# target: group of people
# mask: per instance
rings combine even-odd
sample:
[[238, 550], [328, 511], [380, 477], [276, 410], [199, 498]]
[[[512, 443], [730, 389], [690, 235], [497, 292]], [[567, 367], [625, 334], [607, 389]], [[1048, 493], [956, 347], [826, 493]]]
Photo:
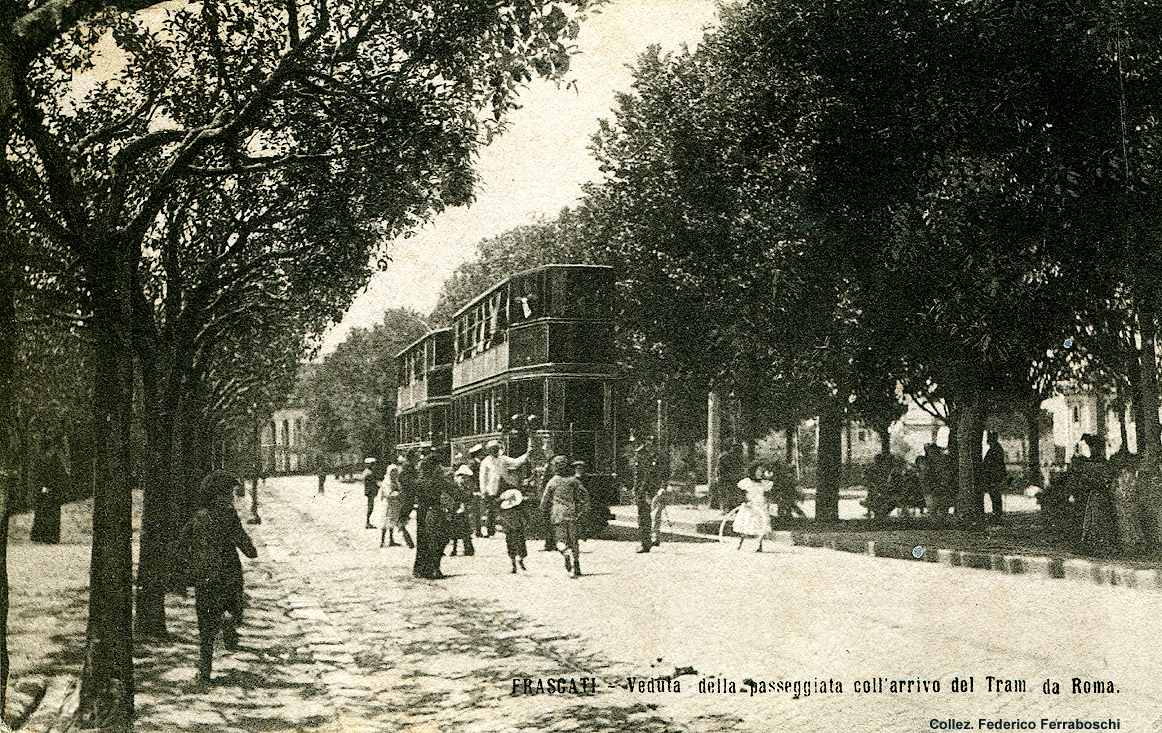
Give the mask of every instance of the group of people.
[[[374, 459], [367, 459], [363, 480], [367, 501], [365, 527], [374, 528], [373, 517], [378, 520], [381, 547], [399, 546], [396, 535], [416, 551], [413, 573], [414, 577], [437, 579], [445, 577], [439, 566], [445, 550], [451, 544], [451, 556], [461, 551], [467, 557], [475, 554], [474, 538], [495, 537], [498, 527], [504, 530], [512, 574], [525, 569], [528, 533], [533, 520], [529, 509], [530, 501], [522, 489], [522, 472], [530, 460], [529, 451], [518, 457], [506, 456], [499, 441], [494, 440], [471, 447], [466, 454], [457, 456], [454, 469], [449, 473], [433, 454], [415, 448], [399, 454], [383, 471]], [[579, 551], [580, 523], [589, 508], [589, 497], [582, 480], [584, 463], [556, 455], [549, 463], [541, 486], [539, 512], [544, 524], [547, 550], [560, 550], [567, 571], [576, 577], [581, 575]], [[416, 535], [414, 542], [406, 527], [414, 510], [416, 518]]]

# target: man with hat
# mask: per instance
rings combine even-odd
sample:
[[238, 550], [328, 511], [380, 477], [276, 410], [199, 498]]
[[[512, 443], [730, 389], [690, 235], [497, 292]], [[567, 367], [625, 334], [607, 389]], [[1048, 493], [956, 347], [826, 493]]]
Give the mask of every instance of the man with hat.
[[573, 472], [566, 457], [558, 455], [551, 460], [549, 468], [553, 475], [548, 482], [542, 504], [550, 503], [550, 516], [557, 539], [564, 545], [562, 550], [566, 570], [571, 571], [573, 578], [581, 575], [579, 552], [580, 520], [588, 510], [589, 501], [588, 492]]
[[499, 498], [499, 505], [501, 513], [500, 521], [505, 531], [506, 539], [506, 547], [512, 566], [511, 572], [515, 575], [519, 564], [520, 570], [525, 570], [524, 560], [527, 556], [527, 534], [528, 520], [525, 510], [524, 497], [519, 489], [513, 488], [504, 491]]
[[[453, 480], [457, 490], [457, 503], [452, 520], [451, 535], [451, 556], [457, 555], [457, 544], [462, 543], [464, 556], [470, 556], [475, 554], [473, 543], [472, 513], [470, 507], [473, 500], [473, 492], [472, 488], [473, 478], [472, 470], [467, 463], [461, 462], [453, 475]], [[458, 460], [464, 457], [458, 456]]]
[[519, 472], [529, 458], [527, 450], [522, 456], [515, 458], [503, 455], [500, 443], [496, 439], [488, 441], [485, 447], [486, 454], [480, 463], [479, 476], [480, 488], [485, 511], [488, 536], [492, 536], [495, 532], [498, 497], [503, 490], [509, 488], [518, 488], [520, 483]]
[[375, 498], [379, 491], [379, 486], [380, 476], [378, 471], [377, 462], [374, 457], [367, 457], [364, 462], [365, 469], [361, 477], [364, 484], [364, 491], [367, 502], [365, 524], [365, 528], [374, 528], [371, 522], [371, 519], [374, 507]]

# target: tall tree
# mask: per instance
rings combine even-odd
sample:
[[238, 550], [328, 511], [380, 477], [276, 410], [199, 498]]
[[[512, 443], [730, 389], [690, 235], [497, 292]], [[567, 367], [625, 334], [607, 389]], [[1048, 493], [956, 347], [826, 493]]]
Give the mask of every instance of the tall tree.
[[[471, 157], [513, 106], [516, 88], [534, 74], [554, 75], [568, 66], [564, 41], [578, 30], [563, 8], [583, 1], [544, 5], [521, 0], [499, 3], [366, 2], [276, 6], [254, 1], [208, 2], [178, 9], [166, 18], [147, 13], [124, 15], [99, 2], [52, 1], [14, 19], [0, 55], [0, 92], [17, 117], [1, 178], [37, 230], [73, 251], [80, 259], [92, 299], [97, 385], [94, 407], [101, 433], [100, 490], [95, 498], [89, 650], [82, 686], [81, 719], [86, 724], [128, 725], [132, 717], [130, 494], [133, 319], [138, 263], [148, 236], [181, 181], [216, 180], [223, 189], [246, 174], [261, 173], [285, 187], [294, 187], [308, 170], [348, 194], [349, 208], [360, 220], [385, 222], [384, 233], [406, 231], [444, 207], [468, 202], [472, 188]], [[78, 104], [73, 89], [74, 71], [89, 68], [102, 38], [110, 38], [125, 60], [121, 75], [101, 83]]]

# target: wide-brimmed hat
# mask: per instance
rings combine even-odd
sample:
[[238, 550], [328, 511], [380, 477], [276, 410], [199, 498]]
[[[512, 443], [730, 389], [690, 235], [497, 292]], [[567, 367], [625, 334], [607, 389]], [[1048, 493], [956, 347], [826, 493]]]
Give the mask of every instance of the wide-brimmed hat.
[[470, 456], [482, 451], [486, 450], [482, 444], [475, 444], [467, 451]]
[[376, 459], [373, 457], [368, 457], [364, 459], [364, 463], [367, 464], [371, 464], [376, 462]]
[[484, 449], [490, 449], [495, 447], [499, 448], [501, 445], [498, 440], [493, 439], [488, 441]]
[[775, 471], [775, 467], [773, 462], [765, 459], [760, 459], [750, 464], [747, 469], [746, 474], [747, 477], [754, 479], [760, 470], [768, 470]]
[[523, 494], [517, 489], [513, 488], [506, 490], [500, 494], [500, 509], [505, 510], [510, 509], [522, 503], [523, 501]]
[[466, 476], [471, 477], [473, 473], [472, 469], [466, 464], [461, 464], [455, 472], [454, 476]]

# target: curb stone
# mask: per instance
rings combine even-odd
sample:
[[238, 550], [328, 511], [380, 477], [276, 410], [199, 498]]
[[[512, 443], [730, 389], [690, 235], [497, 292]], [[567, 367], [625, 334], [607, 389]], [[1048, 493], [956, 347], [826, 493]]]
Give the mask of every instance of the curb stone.
[[[1079, 558], [1067, 559], [1049, 556], [960, 550], [940, 548], [923, 552], [921, 558], [916, 558], [911, 547], [892, 541], [866, 541], [867, 548], [863, 552], [871, 556], [903, 560], [937, 562], [945, 565], [1022, 575], [1035, 575], [1057, 579], [1064, 579], [1102, 585], [1141, 589], [1162, 590], [1162, 568], [1139, 568]], [[795, 532], [793, 536], [794, 544], [809, 547], [823, 547], [857, 553], [865, 542], [854, 538], [837, 538], [809, 533]]]
[[[832, 534], [784, 530], [770, 533], [777, 543], [834, 550], [883, 558], [937, 563], [950, 566], [987, 570], [1009, 574], [1034, 576], [1083, 582], [1099, 585], [1162, 591], [1162, 568], [1141, 568], [1081, 558], [1064, 558], [1045, 555], [959, 550], [948, 548], [927, 548], [916, 558], [912, 545], [890, 540], [869, 540]], [[701, 526], [706, 523], [675, 522], [671, 528], [672, 534], [705, 540], [712, 539]], [[637, 528], [634, 518], [618, 516], [611, 524]]]

